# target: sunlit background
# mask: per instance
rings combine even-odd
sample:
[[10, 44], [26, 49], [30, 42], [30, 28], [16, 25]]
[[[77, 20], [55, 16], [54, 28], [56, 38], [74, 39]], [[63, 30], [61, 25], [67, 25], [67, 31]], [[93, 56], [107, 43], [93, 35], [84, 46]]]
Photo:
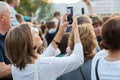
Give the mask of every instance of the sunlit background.
[[67, 4], [76, 3], [80, 1], [81, 0], [52, 0], [53, 3], [60, 4], [64, 3]]

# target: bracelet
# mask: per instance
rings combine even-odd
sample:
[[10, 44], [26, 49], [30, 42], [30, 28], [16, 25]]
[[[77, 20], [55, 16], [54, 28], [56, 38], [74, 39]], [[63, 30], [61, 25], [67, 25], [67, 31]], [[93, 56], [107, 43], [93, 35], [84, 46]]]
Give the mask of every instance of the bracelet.
[[54, 40], [53, 40], [58, 46], [60, 43]]

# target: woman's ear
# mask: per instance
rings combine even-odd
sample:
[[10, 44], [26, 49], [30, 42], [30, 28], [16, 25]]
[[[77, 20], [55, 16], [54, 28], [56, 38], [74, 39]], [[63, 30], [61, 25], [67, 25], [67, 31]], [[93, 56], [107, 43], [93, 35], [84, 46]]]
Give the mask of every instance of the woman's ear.
[[4, 21], [4, 15], [0, 14], [0, 21]]
[[36, 44], [33, 48], [35, 51], [37, 48]]

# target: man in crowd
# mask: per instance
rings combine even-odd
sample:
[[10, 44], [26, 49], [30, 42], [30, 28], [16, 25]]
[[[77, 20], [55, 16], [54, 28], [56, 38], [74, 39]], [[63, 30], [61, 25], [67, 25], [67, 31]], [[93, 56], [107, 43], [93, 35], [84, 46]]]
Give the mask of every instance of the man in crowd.
[[55, 24], [56, 25], [56, 29], [57, 29], [60, 19], [61, 14], [59, 13], [61, 12], [55, 12], [52, 20]]
[[7, 3], [0, 1], [0, 80], [12, 80], [11, 75], [11, 65], [8, 59], [6, 58], [5, 53], [5, 38], [6, 34], [10, 28], [11, 20], [11, 14], [9, 9], [9, 5]]

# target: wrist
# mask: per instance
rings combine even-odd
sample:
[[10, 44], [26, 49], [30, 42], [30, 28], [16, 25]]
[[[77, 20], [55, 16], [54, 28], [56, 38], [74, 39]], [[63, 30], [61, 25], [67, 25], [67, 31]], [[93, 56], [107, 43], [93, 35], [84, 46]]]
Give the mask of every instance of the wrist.
[[55, 40], [53, 40], [57, 46], [58, 45], [60, 44], [61, 43]]

